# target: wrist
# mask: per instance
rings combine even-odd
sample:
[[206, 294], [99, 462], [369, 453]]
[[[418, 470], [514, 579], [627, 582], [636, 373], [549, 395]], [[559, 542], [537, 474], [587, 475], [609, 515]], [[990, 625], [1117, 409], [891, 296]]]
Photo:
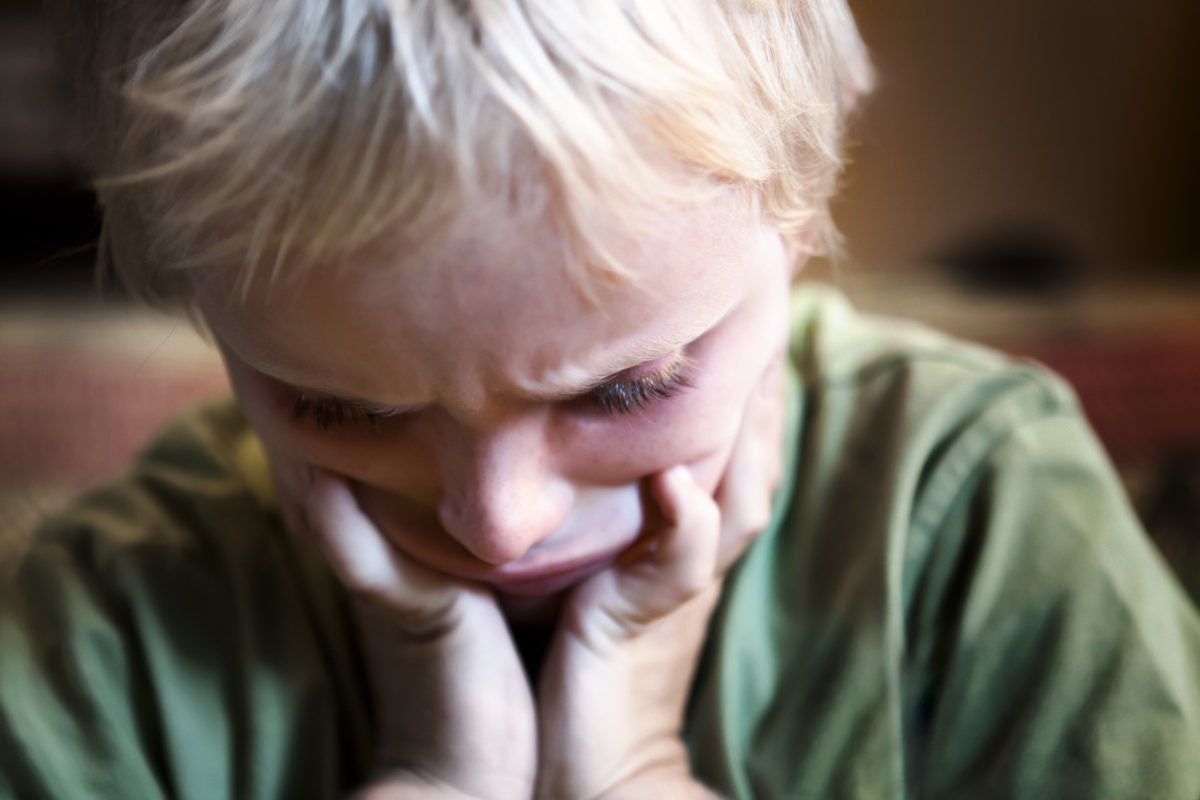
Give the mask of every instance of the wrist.
[[600, 795], [600, 800], [660, 800], [667, 798], [682, 800], [720, 800], [720, 796], [711, 789], [693, 778], [690, 774], [666, 773], [662, 774], [642, 776], [635, 780], [631, 780]]
[[491, 800], [456, 788], [441, 781], [427, 779], [408, 772], [394, 772], [376, 779], [366, 786], [360, 788], [350, 796], [350, 800]]
[[[645, 745], [640, 754], [647, 757], [639, 764], [626, 762], [620, 766], [611, 766], [600, 773], [593, 769], [582, 774], [571, 768], [581, 766], [578, 761], [556, 762], [552, 759], [540, 768], [537, 798], [541, 800], [562, 800], [566, 798], [587, 798], [591, 800], [718, 800], [722, 797], [693, 777], [686, 750], [681, 741], [675, 740], [665, 747], [663, 742]], [[625, 776], [614, 780], [617, 775]]]

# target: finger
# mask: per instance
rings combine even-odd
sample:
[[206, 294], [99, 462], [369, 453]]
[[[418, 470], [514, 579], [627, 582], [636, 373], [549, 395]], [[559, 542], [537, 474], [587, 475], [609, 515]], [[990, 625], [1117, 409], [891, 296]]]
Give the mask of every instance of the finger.
[[503, 617], [490, 590], [453, 579], [417, 562], [391, 543], [360, 506], [350, 485], [341, 477], [315, 469], [303, 503], [311, 539], [350, 591], [353, 618], [367, 676], [376, 734], [375, 762], [384, 774], [416, 774], [463, 797], [488, 797], [497, 785], [524, 787], [516, 795], [529, 797], [536, 738], [533, 705], [526, 678]]
[[720, 527], [718, 511], [714, 500], [697, 484], [687, 467], [679, 466], [650, 477], [648, 489], [661, 517], [660, 525], [636, 545], [611, 569], [597, 576], [595, 599], [621, 629], [632, 632], [674, 610], [713, 584]]
[[309, 537], [343, 583], [355, 596], [388, 607], [389, 611], [411, 615], [415, 626], [422, 618], [444, 614], [453, 600], [456, 587], [450, 580], [417, 563], [393, 546], [361, 509], [345, 480], [314, 467], [304, 509]]
[[311, 534], [333, 568], [348, 586], [358, 589], [384, 585], [397, 579], [396, 564], [382, 536], [374, 525], [363, 513], [345, 482], [323, 471], [314, 470], [308, 494], [307, 508]]
[[650, 556], [650, 561], [665, 575], [670, 575], [676, 585], [686, 592], [693, 593], [711, 583], [714, 575], [720, 531], [720, 514], [716, 503], [695, 480], [690, 470], [681, 465], [653, 476], [649, 487], [665, 524], [660, 535], [660, 545]]
[[786, 387], [785, 372], [781, 360], [768, 369], [756, 390], [749, 398], [741, 426], [722, 479], [715, 493], [722, 520], [721, 540], [717, 560], [717, 572], [722, 575], [737, 560], [752, 541], [770, 522], [773, 494], [778, 485], [782, 471]]

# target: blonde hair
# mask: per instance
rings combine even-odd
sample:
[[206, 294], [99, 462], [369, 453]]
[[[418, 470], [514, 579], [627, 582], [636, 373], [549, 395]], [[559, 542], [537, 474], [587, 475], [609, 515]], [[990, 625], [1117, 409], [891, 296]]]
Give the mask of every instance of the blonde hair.
[[801, 232], [816, 250], [836, 240], [826, 203], [836, 187], [845, 115], [871, 81], [869, 63], [844, 0], [211, 0], [175, 4], [157, 0], [64, 0], [89, 48], [71, 46], [92, 82], [90, 158], [105, 216], [101, 252], [130, 290], [154, 302], [186, 301], [193, 270], [232, 269], [244, 286], [261, 274], [292, 273], [345, 256], [399, 231], [408, 253], [434, 242], [464, 218], [496, 213], [523, 219], [552, 218], [567, 234], [564, 264], [599, 263], [619, 272], [603, 248], [602, 222], [636, 229], [646, 210], [701, 198], [715, 186], [748, 187], [766, 219], [784, 232]]

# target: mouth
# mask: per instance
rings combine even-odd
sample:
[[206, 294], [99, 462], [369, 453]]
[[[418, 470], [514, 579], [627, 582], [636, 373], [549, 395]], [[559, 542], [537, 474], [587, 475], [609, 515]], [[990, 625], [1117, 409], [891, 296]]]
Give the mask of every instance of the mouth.
[[625, 547], [621, 547], [599, 555], [560, 564], [549, 565], [545, 568], [490, 576], [482, 580], [499, 592], [509, 595], [525, 597], [540, 597], [558, 593], [586, 579], [608, 567], [615, 562]]
[[[394, 496], [359, 485], [360, 504], [392, 545], [417, 562], [450, 578], [486, 585], [500, 594], [512, 597], [543, 598], [555, 595], [609, 567], [638, 540], [642, 521], [638, 505], [620, 506], [615, 514], [605, 505], [605, 525], [599, 530], [564, 527], [535, 545], [519, 559], [499, 564], [481, 561], [462, 544], [449, 535], [423, 510]], [[579, 517], [601, 516], [594, 512]]]

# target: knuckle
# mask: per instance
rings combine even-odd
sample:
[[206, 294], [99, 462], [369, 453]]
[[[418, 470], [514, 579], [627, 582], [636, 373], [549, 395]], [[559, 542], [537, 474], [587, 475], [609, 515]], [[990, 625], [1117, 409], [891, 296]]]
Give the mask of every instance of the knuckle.
[[372, 630], [386, 630], [403, 642], [412, 643], [430, 642], [443, 639], [458, 627], [460, 614], [453, 597], [443, 596], [428, 598], [423, 602], [401, 596], [393, 586], [372, 585], [354, 590], [354, 599], [356, 610], [360, 618], [368, 622]]
[[691, 570], [688, 574], [682, 575], [678, 585], [677, 604], [681, 605], [701, 594], [713, 581], [713, 569], [711, 567], [704, 569]]
[[385, 607], [398, 605], [396, 588], [393, 582], [388, 580], [381, 574], [376, 571], [369, 571], [343, 564], [339, 572], [346, 588], [360, 600], [369, 605], [377, 607]]
[[771, 506], [769, 499], [765, 498], [757, 503], [745, 522], [745, 535], [752, 537], [760, 533], [769, 525], [771, 518]]

